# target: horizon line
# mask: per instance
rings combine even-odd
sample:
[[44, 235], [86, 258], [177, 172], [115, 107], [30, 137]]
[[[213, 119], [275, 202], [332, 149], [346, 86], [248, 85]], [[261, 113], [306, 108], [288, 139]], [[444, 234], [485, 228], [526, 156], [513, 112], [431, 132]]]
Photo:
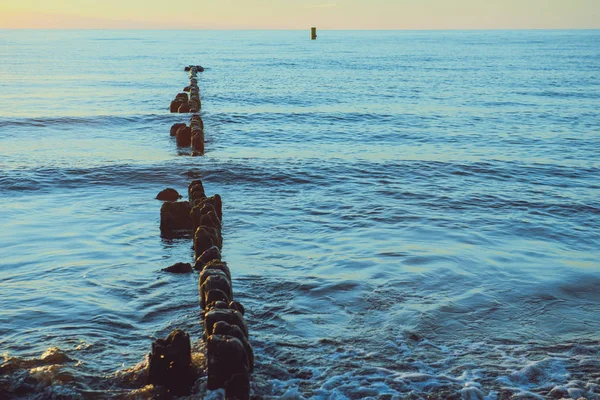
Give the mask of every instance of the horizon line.
[[[231, 28], [227, 29], [219, 28], [186, 28], [182, 29], [166, 28], [68, 28], [4, 28], [0, 27], [0, 31], [23, 31], [27, 30], [34, 31], [38, 30], [43, 31], [53, 30], [60, 31], [155, 31], [159, 30], [162, 31], [303, 31], [311, 28], [311, 25], [306, 28], [291, 28], [287, 29], [281, 28]], [[405, 29], [401, 28], [395, 29], [377, 29], [355, 28], [316, 28], [321, 31], [559, 31], [582, 30], [600, 30], [600, 27], [588, 28], [589, 27], [559, 28], [433, 28]]]

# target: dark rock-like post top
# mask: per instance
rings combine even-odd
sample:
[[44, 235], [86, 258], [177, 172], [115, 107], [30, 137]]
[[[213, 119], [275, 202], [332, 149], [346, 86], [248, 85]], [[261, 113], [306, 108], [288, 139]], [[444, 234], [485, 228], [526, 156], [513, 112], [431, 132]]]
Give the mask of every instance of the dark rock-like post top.
[[152, 351], [149, 355], [148, 384], [160, 385], [165, 387], [174, 394], [179, 396], [189, 394], [195, 379], [195, 375], [192, 367], [191, 354], [191, 348], [189, 334], [176, 328], [166, 339], [157, 339], [152, 345]]

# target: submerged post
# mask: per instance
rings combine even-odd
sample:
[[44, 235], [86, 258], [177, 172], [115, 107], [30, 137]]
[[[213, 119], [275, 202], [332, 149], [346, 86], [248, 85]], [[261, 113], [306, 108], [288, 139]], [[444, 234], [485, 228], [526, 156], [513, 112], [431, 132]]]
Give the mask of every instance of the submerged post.
[[311, 40], [316, 40], [317, 36], [316, 29], [316, 27], [311, 27]]

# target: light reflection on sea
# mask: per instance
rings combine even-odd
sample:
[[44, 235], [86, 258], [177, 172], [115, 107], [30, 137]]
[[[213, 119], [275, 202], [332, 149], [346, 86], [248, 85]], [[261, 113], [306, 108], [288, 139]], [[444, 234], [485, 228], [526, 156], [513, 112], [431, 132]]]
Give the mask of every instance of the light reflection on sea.
[[[545, 396], [554, 388], [574, 397], [600, 398], [599, 330], [600, 292], [600, 193], [599, 54], [600, 34], [596, 31], [462, 32], [325, 32], [313, 43], [304, 32], [0, 31], [0, 144], [0, 351], [7, 359], [0, 369], [0, 392], [16, 398], [153, 396], [143, 385], [144, 358], [152, 341], [178, 327], [191, 331], [197, 362], [202, 363], [201, 331], [196, 277], [166, 275], [160, 269], [192, 258], [189, 239], [160, 239], [158, 191], [170, 186], [184, 193], [191, 179], [202, 178], [208, 193], [219, 193], [224, 201], [224, 257], [232, 268], [235, 295], [245, 306], [257, 363], [252, 393], [268, 398], [414, 398]], [[170, 100], [187, 82], [183, 66], [193, 61], [208, 67], [200, 80], [207, 156], [189, 158], [169, 137], [169, 126], [186, 118], [166, 112]], [[205, 395], [201, 381], [195, 395]]]

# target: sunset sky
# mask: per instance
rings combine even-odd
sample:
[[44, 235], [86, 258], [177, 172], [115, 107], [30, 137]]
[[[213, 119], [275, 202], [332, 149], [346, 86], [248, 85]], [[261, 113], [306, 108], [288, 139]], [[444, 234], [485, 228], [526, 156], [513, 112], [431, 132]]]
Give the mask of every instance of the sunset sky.
[[543, 29], [600, 28], [600, 0], [252, 0], [204, 0], [200, 1], [120, 0], [0, 0], [0, 29], [13, 28], [166, 29], [305, 29], [310, 26], [316, 26], [320, 29]]

